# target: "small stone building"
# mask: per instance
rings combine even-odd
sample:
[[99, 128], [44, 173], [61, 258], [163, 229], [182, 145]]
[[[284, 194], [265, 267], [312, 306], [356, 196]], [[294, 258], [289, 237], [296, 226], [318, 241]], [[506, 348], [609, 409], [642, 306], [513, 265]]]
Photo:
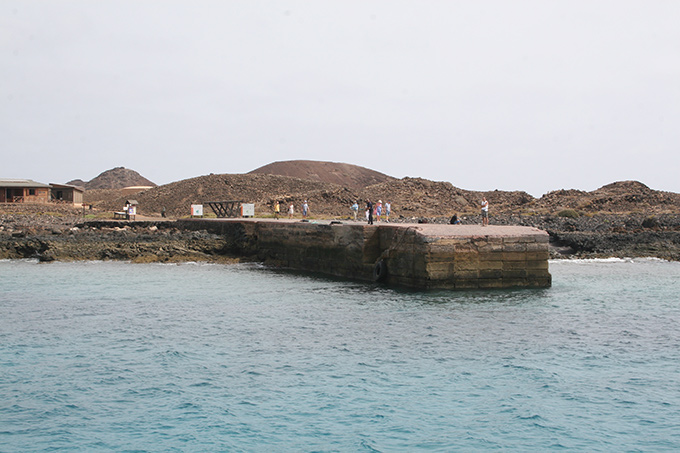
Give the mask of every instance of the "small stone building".
[[37, 182], [27, 179], [0, 179], [0, 203], [48, 203], [50, 199], [50, 185]]
[[71, 185], [57, 184], [51, 183], [51, 200], [57, 202], [69, 204], [80, 207], [83, 203], [83, 199], [84, 189], [81, 187]]

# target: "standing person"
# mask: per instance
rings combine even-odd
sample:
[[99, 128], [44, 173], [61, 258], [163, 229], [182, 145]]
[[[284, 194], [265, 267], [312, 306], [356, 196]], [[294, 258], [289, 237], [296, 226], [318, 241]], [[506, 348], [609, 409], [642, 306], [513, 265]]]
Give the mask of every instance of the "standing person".
[[368, 218], [368, 224], [373, 224], [373, 206], [372, 202], [368, 199], [366, 199], [366, 207]]
[[289, 219], [292, 219], [294, 214], [294, 205], [295, 204], [291, 203], [288, 209]]
[[389, 222], [389, 218], [391, 211], [391, 205], [387, 200], [385, 203], [385, 220], [388, 224]]
[[302, 213], [304, 218], [306, 218], [308, 214], [309, 207], [308, 206], [307, 200], [305, 200], [302, 206]]
[[355, 202], [351, 207], [350, 209], [352, 210], [354, 218], [354, 221], [357, 221], [357, 215], [359, 207], [357, 202]]
[[483, 197], [481, 205], [482, 221], [482, 226], [488, 226], [489, 222], [488, 215], [489, 204], [485, 197]]
[[280, 210], [280, 205], [278, 201], [276, 201], [274, 207], [274, 211], [275, 217], [278, 221], [279, 218]]
[[382, 201], [380, 200], [379, 199], [376, 208], [376, 217], [378, 222], [382, 221], [381, 220], [382, 210], [383, 210]]

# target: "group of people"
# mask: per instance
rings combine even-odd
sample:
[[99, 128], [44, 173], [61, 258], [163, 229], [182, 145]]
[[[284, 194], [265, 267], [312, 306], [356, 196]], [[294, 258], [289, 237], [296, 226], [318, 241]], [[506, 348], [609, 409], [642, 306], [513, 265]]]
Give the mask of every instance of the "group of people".
[[[370, 224], [374, 224], [374, 217], [379, 222], [384, 218], [386, 222], [389, 222], [389, 217], [391, 213], [391, 204], [387, 201], [383, 206], [382, 200], [379, 200], [375, 205], [368, 199], [366, 199], [365, 215], [366, 221]], [[359, 203], [357, 200], [351, 207], [355, 222], [357, 220], [359, 208]]]
[[[388, 201], [383, 205], [382, 200], [378, 200], [376, 204], [372, 203], [370, 199], [366, 199], [365, 217], [368, 224], [373, 224], [375, 219], [379, 222], [384, 218], [385, 222], [389, 222], [389, 217], [391, 213], [391, 205]], [[482, 226], [489, 226], [489, 203], [485, 197], [482, 197], [481, 208]], [[357, 221], [359, 208], [359, 202], [357, 201], [350, 207], [355, 221]], [[303, 218], [307, 218], [309, 214], [309, 206], [306, 199], [301, 206]], [[288, 215], [291, 220], [294, 216], [295, 210], [294, 204], [291, 202], [288, 208]], [[278, 219], [280, 215], [280, 203], [276, 201], [274, 207], [275, 218]], [[450, 224], [461, 224], [456, 212], [450, 219]]]
[[[369, 199], [366, 199], [366, 208], [365, 213], [368, 224], [374, 224], [374, 216], [379, 223], [384, 212], [386, 222], [389, 222], [389, 218], [391, 211], [391, 204], [388, 202], [385, 203], [384, 208], [381, 200], [378, 200], [377, 204], [374, 205]], [[485, 197], [482, 197], [481, 208], [482, 222], [482, 226], [489, 226], [489, 221], [488, 213], [489, 211], [489, 203]], [[355, 222], [357, 219], [357, 215], [359, 208], [358, 202], [355, 202], [351, 207]], [[454, 213], [450, 220], [450, 224], [460, 224], [461, 222], [456, 213]]]
[[[301, 206], [301, 209], [303, 217], [304, 218], [308, 217], [309, 213], [309, 205], [306, 199]], [[276, 219], [278, 219], [280, 215], [281, 210], [279, 201], [276, 201], [274, 205], [274, 214]], [[292, 219], [295, 213], [295, 208], [294, 203], [291, 202], [288, 208], [288, 215], [289, 219]]]

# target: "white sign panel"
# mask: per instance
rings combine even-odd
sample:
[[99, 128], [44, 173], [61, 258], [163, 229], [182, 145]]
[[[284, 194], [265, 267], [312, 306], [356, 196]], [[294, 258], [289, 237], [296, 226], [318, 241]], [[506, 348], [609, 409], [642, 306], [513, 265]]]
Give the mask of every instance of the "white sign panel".
[[192, 217], [202, 217], [203, 215], [203, 205], [197, 204], [193, 204], [195, 205], [191, 205], [191, 213]]
[[245, 204], [245, 203], [241, 205], [241, 215], [244, 217], [254, 217], [255, 209], [255, 205], [253, 204]]

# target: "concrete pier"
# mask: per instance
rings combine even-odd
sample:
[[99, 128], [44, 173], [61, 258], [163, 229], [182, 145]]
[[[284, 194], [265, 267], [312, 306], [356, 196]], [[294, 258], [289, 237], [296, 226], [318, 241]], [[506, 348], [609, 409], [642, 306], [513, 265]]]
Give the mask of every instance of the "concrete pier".
[[520, 287], [535, 288], [550, 287], [548, 233], [534, 228], [515, 226], [495, 226], [387, 223], [371, 225], [355, 222], [342, 222], [259, 219], [189, 219], [177, 221], [186, 229], [203, 229], [223, 235], [229, 239], [230, 252], [252, 257], [272, 265], [367, 281], [381, 281], [391, 284], [415, 288], [434, 289], [512, 288]]

